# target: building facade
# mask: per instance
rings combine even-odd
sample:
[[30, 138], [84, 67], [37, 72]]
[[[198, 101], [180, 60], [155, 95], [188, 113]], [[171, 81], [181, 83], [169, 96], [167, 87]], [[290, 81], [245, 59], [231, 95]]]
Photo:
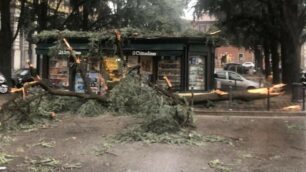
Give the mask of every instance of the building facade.
[[[223, 46], [216, 48], [215, 57], [215, 62], [216, 68], [222, 68], [225, 63], [239, 63], [250, 62], [254, 62], [254, 54], [253, 52], [242, 47], [241, 48], [230, 45], [226, 46]], [[207, 15], [209, 14], [204, 14], [199, 18], [194, 21], [193, 22], [193, 28], [198, 31], [202, 32], [209, 33], [212, 27], [217, 23], [217, 19], [213, 16]]]
[[227, 63], [237, 63], [241, 64], [245, 62], [254, 62], [254, 56], [253, 52], [242, 47], [240, 48], [232, 46], [224, 46], [216, 48], [215, 57], [215, 67], [217, 68], [221, 68]]

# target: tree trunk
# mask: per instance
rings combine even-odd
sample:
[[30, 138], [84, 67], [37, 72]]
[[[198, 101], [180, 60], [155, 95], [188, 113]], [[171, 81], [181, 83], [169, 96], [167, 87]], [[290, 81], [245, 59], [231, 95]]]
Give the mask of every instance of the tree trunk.
[[300, 82], [300, 77], [299, 72], [300, 74], [301, 53], [301, 46], [299, 43], [299, 42], [293, 40], [298, 40], [300, 39], [295, 39], [289, 36], [291, 35], [287, 34], [287, 36], [284, 36], [282, 42], [282, 71], [283, 77], [282, 75], [283, 82], [289, 86], [288, 89], [292, 88], [291, 87], [291, 84], [295, 82]]
[[272, 80], [273, 84], [281, 83], [280, 82], [280, 72], [279, 65], [280, 59], [278, 51], [278, 43], [276, 41], [272, 41], [271, 44], [271, 48], [272, 62], [273, 78], [273, 82]]
[[[220, 91], [213, 91], [215, 92], [203, 93], [195, 93], [194, 92], [193, 97], [191, 93], [178, 93], [178, 96], [182, 97], [181, 98], [181, 99], [185, 99], [190, 102], [191, 100], [195, 103], [199, 103], [207, 101], [220, 101], [227, 100], [231, 99], [229, 93]], [[268, 88], [260, 88], [256, 89], [231, 91], [231, 98], [234, 99], [242, 100], [247, 101], [258, 99], [263, 99], [267, 98], [268, 92]], [[282, 94], [284, 90], [284, 84], [279, 84], [269, 88], [269, 95], [272, 97], [278, 96]]]
[[261, 73], [262, 73], [263, 65], [263, 58], [261, 54], [261, 51], [259, 47], [255, 46], [255, 50], [254, 51], [256, 52], [254, 52], [256, 64], [256, 70], [257, 70]]
[[265, 65], [265, 76], [267, 79], [270, 74], [271, 76], [271, 71], [270, 56], [270, 49], [268, 41], [265, 41], [264, 45], [263, 49], [264, 48]]
[[47, 23], [48, 19], [47, 21], [48, 13], [48, 0], [42, 0], [38, 7], [37, 11], [38, 17], [38, 32], [42, 31], [43, 30], [47, 29]]
[[289, 85], [288, 90], [291, 90], [291, 84], [295, 82], [300, 82], [301, 56], [301, 47], [302, 43], [301, 40], [305, 26], [305, 16], [304, 11], [305, 13], [305, 7], [303, 7], [303, 1], [296, 1], [282, 0], [281, 3], [281, 18], [283, 26], [282, 27], [281, 35], [282, 40], [281, 41], [283, 53], [282, 54], [282, 64], [283, 82]]
[[11, 78], [11, 60], [12, 36], [11, 21], [10, 6], [10, 0], [2, 0], [1, 9], [1, 21], [0, 40], [0, 70], [8, 80]]
[[87, 31], [88, 30], [89, 22], [89, 3], [91, 2], [88, 2], [84, 4], [83, 7], [83, 14], [82, 27], [83, 31]]

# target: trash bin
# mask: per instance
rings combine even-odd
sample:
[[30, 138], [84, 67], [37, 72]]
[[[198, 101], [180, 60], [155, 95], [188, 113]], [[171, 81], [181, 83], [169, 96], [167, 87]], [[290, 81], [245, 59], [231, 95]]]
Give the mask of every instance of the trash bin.
[[303, 84], [301, 83], [292, 83], [292, 102], [302, 102], [303, 100], [303, 93], [304, 95], [303, 90]]

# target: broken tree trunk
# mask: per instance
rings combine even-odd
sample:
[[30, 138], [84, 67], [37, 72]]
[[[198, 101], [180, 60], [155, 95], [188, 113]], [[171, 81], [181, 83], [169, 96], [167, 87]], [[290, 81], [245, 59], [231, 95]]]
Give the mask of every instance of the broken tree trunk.
[[68, 42], [64, 37], [63, 40], [69, 51], [72, 58], [74, 62], [77, 66], [77, 72], [79, 72], [83, 81], [85, 89], [85, 92], [89, 94], [93, 94], [90, 86], [90, 79], [87, 77], [86, 72], [86, 68], [85, 64], [82, 63], [80, 58], [76, 56], [75, 52]]
[[188, 104], [183, 100], [185, 99], [181, 99], [178, 95], [174, 94], [170, 91], [165, 90], [162, 88], [150, 82], [148, 82], [148, 85], [155, 90], [163, 95], [165, 95], [167, 97], [171, 98], [171, 99], [174, 103], [175, 104], [180, 105], [184, 105]]
[[[270, 97], [273, 97], [278, 96], [284, 93], [284, 84], [279, 84], [277, 85], [272, 86], [274, 87], [266, 88], [262, 88], [247, 90], [232, 91], [231, 94], [232, 99], [236, 99], [248, 101], [252, 100], [257, 99], [267, 98], [268, 94], [268, 88]], [[230, 96], [229, 92], [225, 92], [218, 90], [217, 90], [207, 93], [194, 93], [193, 96], [193, 101], [194, 103], [198, 103], [208, 101], [216, 101], [229, 100]], [[192, 93], [180, 93], [178, 94], [181, 98], [185, 98], [189, 101], [191, 101], [192, 97]]]
[[12, 94], [13, 93], [17, 93], [22, 92], [23, 94], [23, 98], [25, 101], [27, 90], [31, 87], [35, 86], [39, 86], [41, 87], [50, 94], [54, 95], [63, 96], [70, 96], [82, 98], [87, 99], [94, 99], [99, 101], [103, 103], [108, 103], [106, 97], [104, 96], [98, 95], [93, 93], [90, 87], [90, 81], [87, 75], [86, 74], [86, 69], [85, 64], [82, 63], [80, 58], [76, 56], [75, 52], [74, 51], [66, 39], [64, 38], [63, 40], [67, 47], [67, 48], [70, 52], [72, 59], [73, 57], [74, 62], [77, 66], [77, 71], [80, 72], [82, 78], [84, 82], [85, 89], [85, 93], [78, 93], [71, 91], [60, 90], [52, 88], [48, 85], [48, 83], [38, 77], [39, 78], [34, 78], [34, 81], [25, 83], [23, 87], [19, 89], [15, 88], [11, 89]]
[[12, 89], [11, 91], [12, 93], [25, 92], [31, 87], [35, 86], [39, 86], [52, 95], [65, 96], [71, 96], [86, 99], [94, 99], [99, 101], [102, 103], [108, 103], [108, 102], [105, 96], [101, 96], [93, 93], [91, 94], [81, 93], [77, 93], [72, 91], [68, 91], [51, 88], [52, 87], [48, 86], [47, 82], [46, 82], [42, 80], [36, 80], [36, 81], [25, 83], [23, 87], [19, 89]]

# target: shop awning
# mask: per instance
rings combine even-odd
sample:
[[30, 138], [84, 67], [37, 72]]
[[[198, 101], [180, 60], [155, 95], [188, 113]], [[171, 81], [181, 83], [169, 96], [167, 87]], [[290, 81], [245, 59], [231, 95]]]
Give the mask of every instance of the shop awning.
[[160, 50], [167, 51], [183, 51], [184, 49], [184, 44], [170, 44], [162, 43], [156, 44], [150, 43], [152, 44], [147, 44], [145, 43], [141, 44], [137, 43], [139, 44], [131, 44], [126, 47], [125, 50], [143, 50], [156, 51]]
[[[41, 44], [37, 44], [36, 53], [39, 55], [48, 55], [49, 49], [56, 44], [51, 43], [39, 43]], [[88, 44], [75, 44], [71, 43], [71, 45], [75, 51], [80, 52], [78, 53], [84, 54], [88, 53], [89, 47], [88, 49]], [[61, 54], [65, 54], [65, 52], [61, 52]]]

